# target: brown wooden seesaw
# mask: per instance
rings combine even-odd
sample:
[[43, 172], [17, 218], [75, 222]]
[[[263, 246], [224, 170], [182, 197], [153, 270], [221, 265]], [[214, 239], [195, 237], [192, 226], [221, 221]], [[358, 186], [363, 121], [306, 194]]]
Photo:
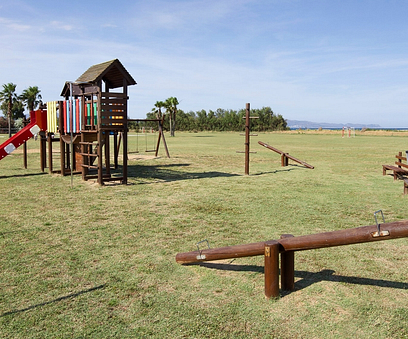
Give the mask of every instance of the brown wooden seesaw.
[[253, 256], [264, 255], [265, 296], [268, 298], [279, 296], [279, 253], [281, 253], [281, 289], [284, 291], [294, 291], [294, 252], [299, 251], [346, 245], [408, 237], [408, 220], [379, 224], [335, 231], [295, 237], [289, 234], [282, 235], [280, 239], [242, 245], [194, 251], [193, 252], [179, 253], [176, 256], [176, 262], [182, 264], [191, 264], [200, 262]]
[[258, 141], [258, 144], [267, 148], [279, 154], [281, 154], [281, 166], [288, 166], [288, 159], [290, 159], [308, 168], [313, 169], [314, 169], [314, 166], [311, 165], [292, 156], [287, 153], [284, 152], [265, 143], [261, 141]]

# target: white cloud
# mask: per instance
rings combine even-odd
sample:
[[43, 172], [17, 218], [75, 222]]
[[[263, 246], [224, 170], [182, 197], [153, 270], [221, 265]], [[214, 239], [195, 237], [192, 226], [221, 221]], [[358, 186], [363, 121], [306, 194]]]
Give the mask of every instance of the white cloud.
[[118, 26], [114, 24], [106, 23], [107, 24], [103, 24], [102, 27], [105, 28], [118, 28]]
[[13, 20], [1, 17], [0, 18], [0, 25], [2, 25], [8, 32], [13, 31], [21, 32], [25, 32], [31, 29], [31, 26], [26, 24], [22, 24], [18, 21]]
[[7, 27], [13, 30], [21, 32], [25, 32], [30, 30], [32, 28], [28, 25], [26, 25], [14, 23], [12, 24], [7, 25]]
[[151, 1], [143, 3], [137, 3], [129, 10], [132, 14], [131, 22], [134, 28], [140, 30], [158, 31], [159, 30], [186, 30], [186, 33], [192, 33], [195, 29], [200, 28], [205, 26], [207, 30], [224, 22], [226, 26], [232, 22], [228, 19], [234, 15], [236, 20], [240, 19], [236, 15], [247, 1], [234, 1], [230, 0], [226, 1], [207, 1], [194, 1], [183, 2], [175, 1]]
[[52, 21], [51, 20], [50, 25], [53, 29], [59, 29], [67, 31], [71, 31], [73, 28], [73, 26], [71, 25], [65, 24], [61, 22], [57, 21]]

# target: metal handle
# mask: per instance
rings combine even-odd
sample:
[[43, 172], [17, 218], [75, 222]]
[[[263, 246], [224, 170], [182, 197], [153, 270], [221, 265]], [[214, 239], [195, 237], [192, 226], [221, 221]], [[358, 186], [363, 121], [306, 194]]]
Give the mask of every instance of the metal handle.
[[199, 245], [202, 243], [206, 242], [207, 244], [207, 248], [210, 249], [210, 247], [209, 243], [207, 239], [206, 239], [202, 241], [201, 241], [196, 244], [197, 245], [197, 249], [199, 253], [199, 255], [197, 257], [198, 260], [204, 260], [206, 258], [205, 255], [200, 254], [203, 252], [200, 249]]
[[377, 214], [381, 212], [382, 217], [383, 221], [383, 223], [385, 223], [385, 219], [382, 210], [377, 210], [379, 211], [374, 212], [375, 221], [377, 226], [377, 232], [372, 233], [373, 238], [374, 237], [387, 236], [389, 235], [389, 231], [380, 231], [380, 224], [378, 222], [377, 218]]

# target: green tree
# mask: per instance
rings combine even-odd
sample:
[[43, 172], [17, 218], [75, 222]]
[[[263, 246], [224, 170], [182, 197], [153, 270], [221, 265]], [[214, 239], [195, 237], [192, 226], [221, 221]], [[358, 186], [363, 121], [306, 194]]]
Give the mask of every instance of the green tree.
[[196, 131], [197, 129], [197, 118], [194, 112], [192, 111], [186, 113], [182, 110], [178, 110], [177, 113], [178, 117], [177, 118], [177, 129], [183, 131]]
[[166, 111], [169, 112], [170, 133], [170, 135], [174, 137], [174, 134], [176, 126], [176, 122], [177, 106], [179, 103], [177, 98], [175, 97], [171, 97], [167, 99], [166, 98], [165, 105]]
[[24, 105], [22, 101], [18, 99], [19, 100], [14, 101], [12, 111], [12, 119], [16, 120], [17, 119], [24, 118]]
[[276, 116], [274, 116], [273, 125], [273, 129], [276, 130], [286, 130], [290, 129], [287, 127], [287, 121], [282, 117], [283, 116], [279, 114]]
[[[243, 131], [245, 128], [245, 108], [238, 111], [232, 110], [227, 110], [219, 108], [215, 111], [209, 110], [208, 113], [204, 110], [194, 112], [192, 111], [186, 113], [181, 110], [177, 110], [177, 130], [190, 131], [196, 130], [203, 131]], [[251, 131], [265, 131], [284, 130], [288, 129], [286, 120], [279, 114], [276, 116], [270, 107], [263, 107], [260, 109], [251, 109], [251, 116], [258, 117], [258, 119], [251, 119]], [[165, 115], [164, 125], [170, 129], [174, 121], [173, 111], [174, 107], [169, 102], [170, 97], [166, 102], [158, 102], [155, 106], [161, 108], [163, 104], [166, 109], [166, 113], [170, 113]], [[148, 116], [154, 117], [158, 109], [153, 109], [152, 113], [148, 113]]]
[[208, 130], [215, 131], [217, 127], [217, 118], [214, 112], [215, 111], [209, 110], [208, 115], [207, 113]]
[[204, 109], [200, 111], [198, 111], [196, 112], [197, 120], [197, 128], [201, 131], [208, 130], [208, 126], [207, 115], [206, 111]]
[[7, 121], [8, 120], [3, 117], [0, 117], [0, 128], [4, 129], [7, 128], [8, 124]]
[[41, 92], [38, 88], [37, 86], [31, 86], [29, 87], [23, 91], [20, 97], [26, 106], [29, 112], [33, 111], [39, 104], [42, 104], [42, 97], [40, 93]]
[[[13, 120], [19, 119], [24, 117], [24, 105], [22, 101], [17, 98], [17, 99], [13, 101], [11, 112], [11, 123], [13, 127]], [[6, 102], [2, 102], [0, 106], [1, 111], [3, 112], [5, 116], [7, 116], [8, 108], [8, 103]]]
[[17, 101], [17, 95], [15, 91], [17, 85], [12, 83], [7, 83], [9, 84], [3, 84], [3, 89], [0, 93], [0, 102], [5, 105], [6, 105], [7, 108], [6, 113], [8, 120], [8, 127], [9, 137], [11, 137], [11, 121], [13, 105], [14, 101]]
[[158, 119], [162, 119], [162, 113], [161, 109], [166, 107], [166, 103], [162, 101], [156, 101], [156, 102], [154, 106], [156, 107], [151, 110], [155, 112], [156, 112], [157, 116]]

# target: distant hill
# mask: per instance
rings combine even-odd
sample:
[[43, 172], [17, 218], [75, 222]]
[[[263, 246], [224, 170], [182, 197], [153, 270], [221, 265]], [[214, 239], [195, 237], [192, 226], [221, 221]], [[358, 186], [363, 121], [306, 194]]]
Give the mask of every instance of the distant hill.
[[340, 129], [344, 127], [365, 128], [373, 128], [371, 129], [381, 128], [381, 126], [377, 124], [356, 124], [348, 123], [344, 124], [328, 123], [320, 123], [307, 121], [291, 120], [287, 119], [287, 126], [291, 128], [292, 129], [302, 128], [303, 129], [317, 129], [321, 127], [327, 129], [331, 128], [336, 129]]

